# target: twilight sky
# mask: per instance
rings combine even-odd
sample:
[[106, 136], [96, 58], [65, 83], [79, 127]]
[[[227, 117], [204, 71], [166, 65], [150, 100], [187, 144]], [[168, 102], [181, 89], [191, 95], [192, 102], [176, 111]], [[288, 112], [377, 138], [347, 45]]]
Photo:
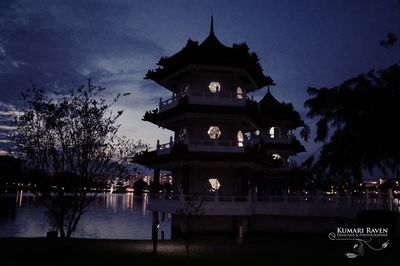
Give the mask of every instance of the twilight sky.
[[[258, 54], [265, 73], [271, 76], [277, 84], [271, 91], [278, 100], [292, 103], [306, 121], [304, 102], [307, 98], [306, 87], [335, 86], [344, 80], [375, 68], [381, 68], [400, 61], [400, 44], [390, 48], [379, 47], [379, 43], [390, 31], [400, 36], [400, 0], [369, 1], [365, 0], [341, 1], [284, 1], [214, 1], [177, 1], [173, 0], [119, 1], [98, 0], [88, 1], [34, 0], [0, 0], [0, 154], [8, 145], [6, 136], [12, 128], [7, 125], [10, 113], [18, 102], [19, 93], [30, 87], [30, 80], [52, 91], [66, 89], [82, 84], [90, 77], [108, 89], [108, 95], [114, 95], [119, 92], [131, 92], [119, 104], [118, 108], [126, 111], [121, 119], [121, 134], [148, 142], [154, 148], [157, 138], [166, 143], [171, 133], [141, 119], [145, 111], [157, 107], [159, 97], [170, 97], [169, 92], [156, 84], [143, 78], [148, 69], [155, 68], [159, 57], [174, 54], [184, 46], [188, 38], [202, 42], [209, 32], [210, 16], [214, 14], [214, 29], [219, 40], [230, 47], [233, 43], [246, 42], [252, 51]], [[300, 162], [317, 148], [310, 142], [306, 147], [309, 151], [298, 158]], [[265, 93], [267, 89], [263, 89], [253, 95], [258, 99]]]

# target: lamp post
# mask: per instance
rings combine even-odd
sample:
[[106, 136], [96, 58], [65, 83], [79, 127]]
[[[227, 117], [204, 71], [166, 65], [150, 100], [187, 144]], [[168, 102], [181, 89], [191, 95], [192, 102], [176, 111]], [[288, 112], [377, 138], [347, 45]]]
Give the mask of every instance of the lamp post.
[[[159, 215], [158, 211], [153, 211], [153, 215], [152, 220], [153, 221], [152, 228], [152, 233], [153, 249], [153, 253], [157, 253], [157, 252], [158, 230], [160, 225], [159, 219]], [[157, 199], [158, 199], [158, 197], [160, 186], [160, 169], [154, 169], [154, 189], [153, 193], [154, 193]]]
[[153, 223], [152, 226], [152, 233], [153, 249], [153, 253], [157, 253], [157, 247], [158, 235], [158, 231], [160, 224], [158, 220], [158, 218], [156, 218]]

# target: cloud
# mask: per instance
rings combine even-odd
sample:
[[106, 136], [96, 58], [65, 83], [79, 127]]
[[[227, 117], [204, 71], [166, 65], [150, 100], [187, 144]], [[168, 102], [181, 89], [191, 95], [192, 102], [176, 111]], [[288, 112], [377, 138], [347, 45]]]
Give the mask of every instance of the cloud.
[[[12, 131], [13, 127], [8, 125], [9, 120], [15, 115], [19, 94], [30, 87], [31, 80], [40, 87], [61, 91], [75, 87], [84, 83], [87, 78], [92, 78], [101, 85], [107, 87], [106, 97], [111, 98], [119, 92], [127, 92], [132, 93], [130, 97], [120, 102], [115, 108], [127, 109], [130, 118], [122, 121], [125, 135], [132, 136], [133, 131], [140, 135], [147, 135], [138, 124], [142, 123], [141, 118], [145, 110], [158, 103], [158, 97], [165, 95], [161, 89], [149, 84], [143, 78], [145, 74], [164, 52], [161, 46], [141, 34], [136, 22], [131, 21], [139, 19], [129, 13], [133, 8], [131, 4], [122, 2], [112, 4], [108, 1], [88, 1], [84, 3], [68, 2], [40, 1], [35, 3], [22, 1], [2, 1], [0, 15], [0, 28], [2, 32], [0, 39], [0, 93], [2, 97], [0, 104], [0, 133]], [[0, 150], [5, 145], [0, 144]]]
[[15, 145], [13, 144], [9, 138], [9, 136], [15, 129], [15, 127], [11, 126], [11, 122], [15, 116], [15, 115], [19, 114], [14, 105], [6, 103], [2, 101], [0, 101], [0, 155], [4, 153], [8, 149]]
[[0, 111], [3, 110], [16, 110], [16, 107], [12, 104], [1, 101], [0, 102]]
[[16, 129], [16, 127], [12, 126], [0, 125], [0, 130], [11, 131]]
[[[162, 49], [156, 44], [126, 27], [115, 26], [119, 21], [110, 17], [102, 18], [99, 9], [106, 8], [107, 4], [103, 2], [96, 4], [92, 2], [88, 4], [92, 8], [87, 10], [70, 2], [56, 4], [52, 1], [40, 1], [37, 6], [31, 5], [23, 6], [19, 0], [8, 6], [1, 21], [1, 28], [5, 31], [1, 38], [0, 55], [4, 57], [2, 71], [0, 75], [0, 91], [7, 99], [17, 98], [18, 93], [29, 87], [30, 80], [34, 80], [38, 84], [47, 87], [52, 87], [56, 85], [62, 88], [67, 88], [78, 85], [88, 77], [110, 81], [135, 79], [142, 78], [148, 66], [148, 62], [155, 62]], [[115, 12], [119, 11], [118, 5], [114, 5]]]
[[9, 117], [22, 114], [22, 112], [18, 111], [0, 111], [0, 119], [3, 115], [3, 117]]

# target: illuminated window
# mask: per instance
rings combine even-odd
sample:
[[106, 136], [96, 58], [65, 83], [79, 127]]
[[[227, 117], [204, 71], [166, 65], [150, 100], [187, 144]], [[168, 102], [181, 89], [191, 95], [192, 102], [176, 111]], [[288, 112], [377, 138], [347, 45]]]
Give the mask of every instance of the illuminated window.
[[240, 129], [237, 134], [237, 142], [239, 147], [243, 147], [244, 136], [242, 131]]
[[213, 192], [217, 191], [220, 187], [220, 181], [219, 183], [218, 179], [214, 178], [211, 178], [207, 181], [209, 181], [210, 188], [209, 191]]
[[187, 132], [186, 128], [182, 128], [180, 131], [179, 136], [180, 140], [182, 140], [182, 142], [185, 138], [187, 134]]
[[207, 132], [210, 138], [213, 139], [218, 139], [220, 137], [221, 133], [220, 129], [218, 128], [220, 127], [215, 126], [211, 126], [208, 131], [209, 132]]
[[280, 160], [281, 158], [282, 157], [278, 154], [272, 154], [273, 161], [274, 160]]
[[236, 98], [239, 99], [243, 99], [243, 90], [239, 87], [237, 87], [236, 94]]
[[270, 138], [279, 138], [280, 136], [280, 131], [278, 127], [271, 127], [269, 131]]
[[212, 93], [216, 93], [220, 91], [221, 90], [221, 86], [219, 82], [216, 82], [214, 81], [210, 83], [208, 87], [209, 89]]

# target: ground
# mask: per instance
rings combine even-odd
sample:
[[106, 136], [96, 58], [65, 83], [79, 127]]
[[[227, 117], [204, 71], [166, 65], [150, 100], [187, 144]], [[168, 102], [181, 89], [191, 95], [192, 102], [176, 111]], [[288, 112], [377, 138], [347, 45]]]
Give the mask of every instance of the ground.
[[400, 239], [391, 239], [388, 247], [381, 251], [372, 251], [366, 247], [364, 256], [351, 259], [346, 257], [344, 252], [351, 252], [355, 243], [351, 241], [333, 241], [324, 236], [286, 236], [277, 235], [273, 236], [253, 236], [245, 238], [241, 245], [235, 239], [226, 236], [197, 238], [190, 247], [190, 252], [186, 254], [184, 242], [167, 240], [158, 242], [158, 254], [152, 254], [152, 242], [148, 240], [105, 240], [83, 239], [71, 239], [64, 241], [57, 239], [35, 238], [0, 238], [0, 265], [117, 265], [122, 263], [136, 265], [221, 265], [227, 266], [232, 265], [322, 265], [396, 265], [400, 258]]

